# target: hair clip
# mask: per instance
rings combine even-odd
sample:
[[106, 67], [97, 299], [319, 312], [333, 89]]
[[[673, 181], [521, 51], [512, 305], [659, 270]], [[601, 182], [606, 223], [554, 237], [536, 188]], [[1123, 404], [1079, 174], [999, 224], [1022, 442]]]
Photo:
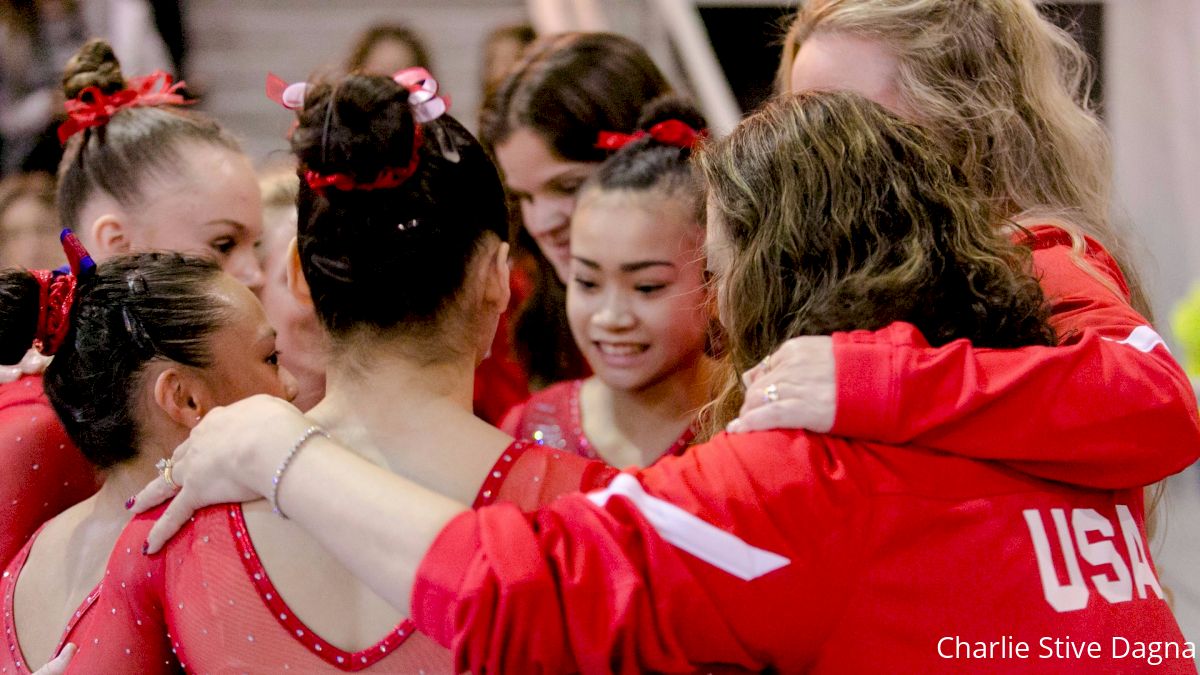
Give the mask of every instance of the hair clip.
[[309, 86], [307, 82], [300, 82], [289, 84], [281, 78], [273, 73], [268, 73], [266, 79], [266, 94], [269, 99], [289, 110], [298, 110], [303, 108], [305, 97]]
[[612, 151], [619, 150], [630, 143], [649, 136], [660, 144], [687, 149], [692, 149], [698, 141], [708, 135], [706, 130], [696, 130], [686, 123], [676, 119], [670, 119], [654, 125], [647, 131], [638, 131], [632, 134], [625, 134], [617, 132], [599, 132], [594, 148]]
[[72, 100], [66, 101], [64, 105], [68, 118], [58, 129], [58, 138], [63, 145], [75, 134], [88, 128], [104, 126], [118, 110], [133, 107], [165, 105], [185, 105], [191, 103], [178, 92], [186, 85], [183, 81], [173, 82], [173, 76], [159, 69], [149, 75], [129, 80], [125, 88], [110, 95], [103, 93], [99, 87], [91, 86], [84, 89]]
[[88, 252], [69, 229], [64, 229], [60, 235], [60, 241], [69, 262], [69, 273], [49, 270], [34, 270], [29, 273], [37, 280], [39, 287], [39, 311], [35, 336], [36, 348], [44, 355], [53, 355], [63, 343], [70, 327], [70, 316], [79, 282], [93, 274], [96, 266]]
[[414, 117], [418, 123], [426, 123], [437, 119], [447, 112], [450, 106], [449, 97], [438, 95], [439, 84], [425, 68], [417, 67], [404, 69], [394, 74], [392, 79], [400, 86], [409, 92], [408, 101], [413, 110]]

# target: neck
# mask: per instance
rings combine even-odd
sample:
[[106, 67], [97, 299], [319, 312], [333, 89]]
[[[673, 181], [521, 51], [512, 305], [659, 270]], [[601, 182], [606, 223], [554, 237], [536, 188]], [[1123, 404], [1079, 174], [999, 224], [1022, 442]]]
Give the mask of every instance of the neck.
[[665, 422], [672, 420], [690, 420], [710, 401], [712, 394], [711, 386], [713, 362], [702, 354], [690, 366], [680, 369], [664, 379], [639, 389], [616, 389], [603, 385], [610, 393], [610, 398], [615, 419], [623, 429], [626, 425], [619, 423], [624, 419], [631, 428], [646, 420], [659, 420]]
[[310, 411], [309, 415], [352, 447], [375, 448], [387, 463], [401, 449], [395, 439], [421, 433], [450, 419], [472, 414], [475, 361], [472, 355], [426, 363], [397, 353], [383, 354], [384, 349], [375, 349], [370, 362], [353, 363], [341, 356], [335, 356], [326, 373], [326, 397]]
[[118, 516], [122, 522], [128, 519], [128, 512], [124, 507], [125, 502], [140, 491], [159, 474], [155, 464], [162, 458], [169, 457], [173, 448], [167, 449], [159, 447], [152, 443], [147, 443], [139, 452], [138, 456], [108, 470], [105, 475], [103, 485], [94, 497], [94, 514], [101, 517]]

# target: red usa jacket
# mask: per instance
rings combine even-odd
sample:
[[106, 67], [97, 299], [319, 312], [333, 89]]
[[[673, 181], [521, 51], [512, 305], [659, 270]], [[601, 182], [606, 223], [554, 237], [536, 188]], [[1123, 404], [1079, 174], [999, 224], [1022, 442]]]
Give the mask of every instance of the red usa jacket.
[[422, 631], [454, 649], [458, 668], [480, 672], [671, 672], [740, 669], [827, 673], [890, 672], [1194, 672], [1194, 645], [1184, 642], [1155, 575], [1144, 533], [1140, 490], [1098, 491], [1045, 481], [1003, 466], [919, 448], [889, 446], [797, 431], [722, 436], [639, 472], [620, 475], [603, 491], [565, 496], [528, 517], [512, 506], [489, 507], [458, 516], [440, 535], [421, 565], [412, 600], [413, 617]]
[[1030, 228], [1033, 265], [1052, 310], [1051, 322], [1060, 336], [1060, 346], [1001, 350], [976, 348], [964, 339], [933, 349], [913, 327], [898, 323], [877, 332], [859, 331], [833, 334], [838, 406], [832, 434], [888, 443], [913, 443], [965, 456], [998, 460], [1032, 475], [1084, 486], [1111, 489], [1146, 485], [1178, 472], [1200, 458], [1200, 426], [1195, 395], [1187, 377], [1156, 332], [1128, 304], [1128, 288], [1113, 258], [1090, 238], [1082, 256], [1098, 276], [1089, 275], [1072, 260], [1070, 236], [1051, 225]]

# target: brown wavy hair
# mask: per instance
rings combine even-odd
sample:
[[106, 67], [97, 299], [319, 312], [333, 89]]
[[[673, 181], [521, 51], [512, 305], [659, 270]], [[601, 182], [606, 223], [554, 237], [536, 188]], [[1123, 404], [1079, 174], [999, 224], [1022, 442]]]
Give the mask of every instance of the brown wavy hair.
[[1132, 306], [1150, 320], [1153, 315], [1136, 270], [1128, 263], [1126, 235], [1110, 221], [1112, 183], [1111, 150], [1107, 134], [1089, 100], [1094, 74], [1089, 58], [1070, 35], [1040, 15], [1032, 0], [804, 0], [786, 36], [777, 79], [780, 90], [787, 92], [793, 60], [803, 42], [816, 33], [842, 33], [881, 42], [898, 58], [900, 103], [936, 134], [971, 184], [988, 197], [1001, 215], [1026, 224], [1042, 222], [1058, 225], [1073, 236], [1076, 264], [1118, 295], [1122, 293], [1083, 259], [1084, 235], [1093, 237], [1117, 259], [1131, 291]]
[[[858, 329], [875, 330], [901, 320], [915, 325], [933, 346], [964, 338], [981, 347], [1004, 348], [1055, 343], [1044, 295], [1030, 271], [1031, 253], [995, 226], [997, 219], [989, 202], [971, 190], [963, 173], [947, 160], [930, 134], [858, 95], [842, 92], [783, 96], [743, 122], [730, 136], [705, 146], [696, 159], [708, 187], [710, 227], [720, 232], [728, 250], [708, 252], [729, 260], [717, 282], [733, 372], [746, 371], [792, 337]], [[708, 415], [712, 429], [720, 429], [735, 416], [744, 396], [740, 381], [733, 376]]]

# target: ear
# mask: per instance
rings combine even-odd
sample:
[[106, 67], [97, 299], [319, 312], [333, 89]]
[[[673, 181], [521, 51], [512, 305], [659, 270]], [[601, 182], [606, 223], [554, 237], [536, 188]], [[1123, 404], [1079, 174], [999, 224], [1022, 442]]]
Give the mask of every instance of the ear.
[[155, 380], [153, 395], [155, 402], [167, 415], [174, 422], [188, 429], [195, 427], [209, 406], [206, 403], [209, 397], [200, 380], [177, 365], [170, 365], [163, 369]]
[[97, 259], [110, 257], [130, 251], [132, 247], [132, 243], [128, 226], [115, 215], [110, 213], [100, 217], [93, 222], [89, 229], [90, 239], [93, 249], [93, 254]]
[[507, 308], [511, 297], [510, 276], [511, 271], [509, 259], [510, 245], [506, 242], [500, 242], [485, 264], [484, 295], [484, 300], [497, 306], [501, 312]]
[[286, 254], [286, 277], [288, 290], [301, 306], [312, 307], [311, 290], [304, 276], [299, 255], [297, 238], [293, 237], [289, 243]]

